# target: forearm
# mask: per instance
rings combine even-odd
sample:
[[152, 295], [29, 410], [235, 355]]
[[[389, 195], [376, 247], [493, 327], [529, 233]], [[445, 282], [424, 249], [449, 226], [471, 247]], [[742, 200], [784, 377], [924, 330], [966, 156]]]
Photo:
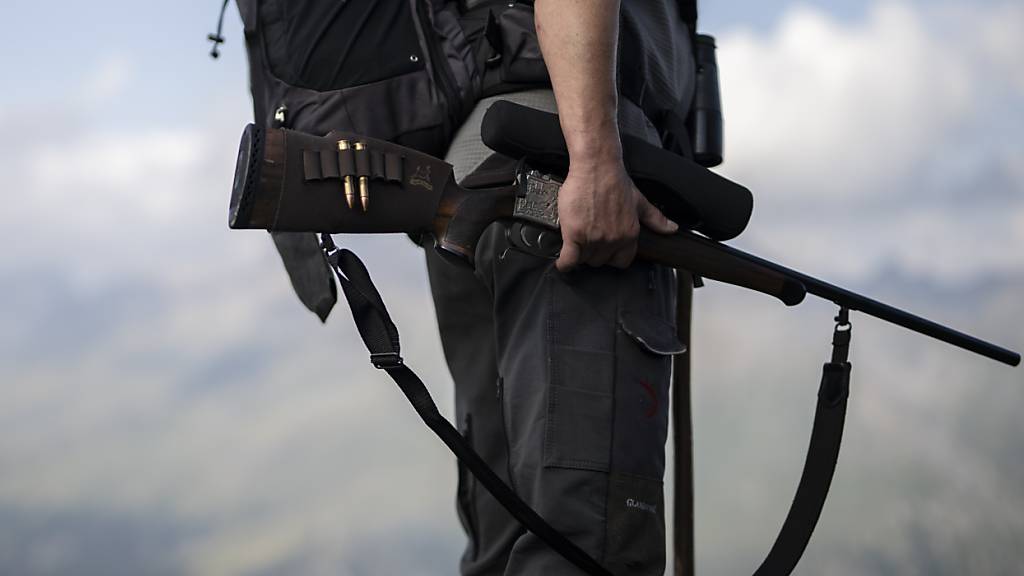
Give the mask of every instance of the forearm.
[[535, 21], [541, 48], [555, 94], [562, 129], [570, 156], [569, 170], [558, 194], [558, 211], [563, 243], [556, 265], [563, 273], [579, 265], [627, 267], [633, 260], [641, 223], [658, 232], [673, 233], [677, 227], [644, 198], [633, 184], [624, 167], [617, 123], [617, 64], [619, 0], [535, 0]]
[[621, 147], [617, 125], [616, 55], [618, 36], [619, 0], [537, 0], [535, 4], [535, 18], [540, 44], [558, 105], [562, 129], [570, 152], [570, 161], [577, 164], [613, 161], [621, 162]]

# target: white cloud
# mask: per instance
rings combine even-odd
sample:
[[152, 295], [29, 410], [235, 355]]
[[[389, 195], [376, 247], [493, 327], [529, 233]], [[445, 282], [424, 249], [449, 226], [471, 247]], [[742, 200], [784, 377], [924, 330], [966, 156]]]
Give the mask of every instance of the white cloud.
[[197, 208], [201, 197], [187, 186], [196, 184], [194, 173], [202, 168], [203, 159], [211, 152], [207, 135], [193, 129], [189, 131], [156, 131], [142, 134], [108, 133], [91, 133], [72, 140], [52, 139], [29, 152], [28, 186], [36, 192], [32, 199], [41, 205], [64, 206], [67, 212], [54, 214], [58, 219], [65, 215], [67, 221], [55, 223], [62, 225], [77, 223], [90, 225], [96, 228], [109, 227], [127, 217], [144, 221], [148, 224], [182, 221], [187, 210]]
[[763, 34], [742, 30], [722, 33], [718, 42], [727, 133], [726, 163], [723, 172], [750, 186], [755, 194], [755, 215], [747, 234], [738, 241], [821, 274], [863, 279], [893, 264], [945, 283], [986, 273], [1024, 270], [1024, 260], [1015, 255], [1018, 237], [1012, 220], [1024, 210], [1024, 143], [1018, 138], [1024, 123], [1014, 112], [1022, 106], [1020, 51], [1014, 52], [1024, 36], [1024, 9], [1006, 2], [991, 10], [976, 10], [964, 4], [914, 6], [888, 1], [874, 4], [863, 22], [844, 24], [816, 8], [800, 5], [788, 11], [777, 28]]
[[88, 71], [80, 87], [76, 92], [86, 106], [103, 106], [109, 104], [112, 99], [123, 92], [134, 75], [133, 65], [127, 55], [118, 54], [116, 55], [109, 55], [100, 60], [92, 69]]
[[962, 29], [966, 27], [977, 31], [978, 52], [976, 56], [979, 61], [990, 63], [986, 71], [994, 79], [1011, 82], [1016, 88], [1018, 95], [1024, 95], [1024, 69], [1021, 62], [1021, 54], [1024, 54], [1024, 35], [1020, 34], [1024, 26], [1024, 7], [1020, 3], [1006, 2], [997, 5], [988, 10], [964, 9], [947, 11], [946, 16], [952, 26]]
[[770, 37], [747, 33], [723, 34], [719, 42], [724, 104], [728, 126], [728, 169], [760, 181], [774, 194], [806, 196], [835, 195], [882, 195], [894, 193], [887, 184], [913, 171], [938, 138], [943, 138], [969, 110], [972, 76], [961, 48], [929, 29], [922, 16], [903, 4], [877, 3], [863, 27], [849, 27], [808, 6], [793, 8]]

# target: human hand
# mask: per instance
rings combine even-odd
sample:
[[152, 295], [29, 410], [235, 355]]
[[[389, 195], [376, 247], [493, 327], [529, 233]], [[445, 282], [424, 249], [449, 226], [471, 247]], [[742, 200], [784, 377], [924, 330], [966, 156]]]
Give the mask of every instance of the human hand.
[[635, 257], [640, 226], [644, 225], [656, 232], [670, 234], [678, 230], [678, 225], [667, 218], [643, 196], [635, 186], [626, 171], [620, 155], [608, 158], [573, 159], [566, 178], [558, 193], [558, 212], [563, 244], [556, 266], [559, 271], [565, 272], [584, 264], [597, 267], [607, 265], [619, 268], [627, 268]]

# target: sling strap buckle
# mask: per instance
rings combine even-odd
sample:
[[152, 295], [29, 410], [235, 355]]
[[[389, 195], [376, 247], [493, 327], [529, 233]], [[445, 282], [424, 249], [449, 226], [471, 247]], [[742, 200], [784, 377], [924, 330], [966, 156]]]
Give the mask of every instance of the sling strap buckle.
[[402, 366], [404, 362], [403, 358], [396, 352], [387, 352], [383, 353], [370, 353], [370, 361], [375, 368], [387, 371], [388, 370]]

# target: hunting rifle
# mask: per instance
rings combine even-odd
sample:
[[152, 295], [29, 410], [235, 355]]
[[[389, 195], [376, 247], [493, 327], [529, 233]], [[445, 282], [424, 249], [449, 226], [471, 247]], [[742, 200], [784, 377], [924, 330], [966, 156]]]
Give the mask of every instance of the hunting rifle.
[[[438, 159], [395, 144], [347, 132], [334, 132], [323, 137], [282, 129], [265, 129], [249, 125], [243, 133], [229, 209], [229, 227], [321, 233], [323, 250], [342, 287], [373, 365], [385, 371], [398, 385], [425, 423], [516, 520], [576, 567], [593, 576], [629, 573], [629, 566], [604, 566], [545, 521], [500, 478], [437, 408], [424, 384], [401, 359], [399, 334], [363, 263], [350, 250], [338, 249], [329, 233], [408, 233], [415, 236], [431, 236], [439, 253], [456, 263], [472, 264], [477, 241], [488, 226], [501, 219], [510, 222], [505, 231], [509, 242], [555, 258], [560, 247], [556, 195], [569, 161], [557, 116], [500, 101], [489, 108], [481, 128], [484, 142], [506, 159], [521, 159], [510, 172], [507, 161], [488, 175], [488, 162], [457, 184], [452, 166]], [[632, 179], [649, 200], [680, 226], [680, 232], [664, 236], [641, 229], [637, 257], [768, 294], [793, 307], [809, 292], [839, 305], [830, 361], [824, 365], [809, 447], [800, 481], [786, 519], [770, 551], [754, 576], [788, 575], [802, 556], [822, 510], [836, 466], [845, 418], [851, 365], [847, 360], [851, 334], [849, 312], [855, 309], [1012, 366], [1020, 364], [1019, 354], [720, 243], [736, 236], [745, 228], [752, 210], [751, 192], [689, 160], [635, 138], [623, 136], [624, 161]]]
[[[347, 132], [334, 132], [322, 137], [290, 130], [247, 126], [242, 136], [229, 210], [230, 228], [329, 233], [404, 233], [433, 236], [435, 248], [451, 261], [472, 264], [476, 244], [484, 230], [495, 220], [519, 220], [546, 227], [552, 233], [533, 236], [534, 244], [546, 244], [554, 256], [560, 244], [557, 215], [558, 174], [566, 173], [568, 154], [557, 116], [499, 100], [488, 110], [481, 128], [485, 144], [507, 157], [523, 159], [511, 183], [491, 188], [467, 189], [456, 183], [452, 166], [434, 157], [392, 143]], [[638, 241], [637, 257], [690, 271], [696, 275], [769, 294], [789, 306], [799, 304], [808, 292], [850, 311], [859, 311], [1014, 367], [1021, 362], [1018, 353], [718, 242], [736, 237], [747, 225], [753, 206], [749, 190], [687, 159], [634, 137], [623, 135], [624, 164], [640, 191], [671, 219], [680, 224], [680, 232], [666, 236], [642, 229]], [[352, 202], [358, 188], [360, 202]]]

